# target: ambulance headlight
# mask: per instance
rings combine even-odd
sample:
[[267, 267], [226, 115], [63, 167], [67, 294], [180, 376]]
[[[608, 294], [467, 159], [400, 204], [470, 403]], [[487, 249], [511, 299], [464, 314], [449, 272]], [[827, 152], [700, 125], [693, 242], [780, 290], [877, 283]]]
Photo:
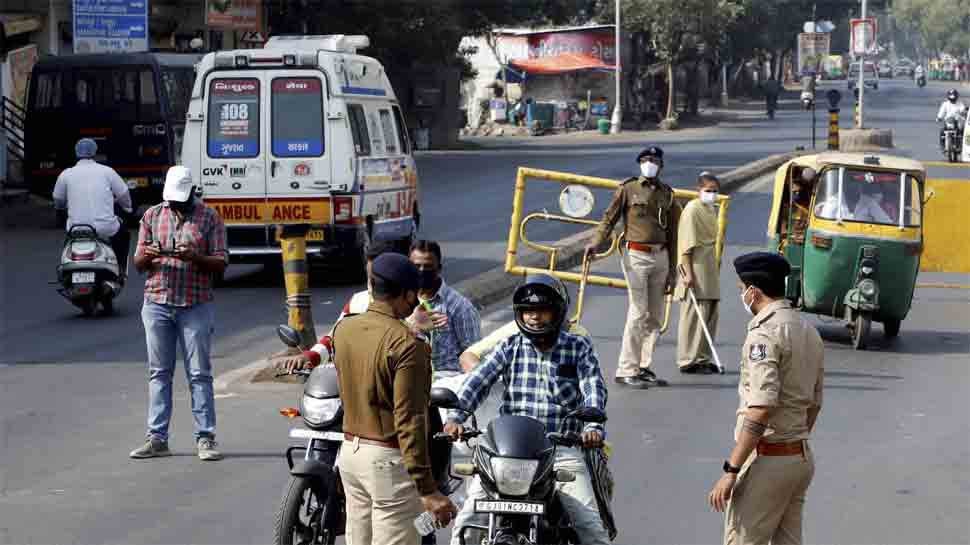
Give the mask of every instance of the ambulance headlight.
[[295, 66], [296, 64], [296, 56], [294, 55], [284, 55], [283, 58], [283, 64], [287, 66]]
[[244, 55], [235, 56], [235, 67], [249, 67], [249, 57]]

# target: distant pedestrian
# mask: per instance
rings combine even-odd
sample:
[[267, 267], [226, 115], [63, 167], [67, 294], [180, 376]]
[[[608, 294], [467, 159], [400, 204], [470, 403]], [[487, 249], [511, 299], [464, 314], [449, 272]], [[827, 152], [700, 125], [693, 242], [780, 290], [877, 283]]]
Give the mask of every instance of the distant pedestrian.
[[146, 443], [129, 454], [133, 458], [148, 458], [171, 455], [168, 445], [168, 432], [172, 409], [172, 378], [176, 365], [177, 347], [181, 348], [190, 389], [197, 453], [201, 460], [219, 460], [223, 456], [216, 450], [215, 433], [216, 421], [210, 355], [214, 326], [213, 283], [216, 276], [223, 274], [228, 262], [225, 226], [219, 214], [194, 197], [196, 185], [188, 168], [176, 165], [168, 170], [163, 191], [163, 202], [148, 209], [142, 219], [134, 262], [138, 270], [147, 273], [142, 318], [146, 335], [149, 375], [149, 391], [148, 430]]
[[[680, 219], [677, 236], [679, 280], [673, 297], [681, 302], [677, 354], [677, 363], [681, 373], [694, 374], [709, 374], [719, 371], [712, 357], [712, 350], [704, 334], [698, 313], [702, 316], [713, 341], [717, 330], [719, 295], [719, 268], [716, 255], [717, 223], [716, 203], [720, 185], [718, 179], [712, 174], [706, 172], [699, 175], [697, 189], [700, 196], [686, 205]], [[694, 299], [689, 296], [693, 291]]]

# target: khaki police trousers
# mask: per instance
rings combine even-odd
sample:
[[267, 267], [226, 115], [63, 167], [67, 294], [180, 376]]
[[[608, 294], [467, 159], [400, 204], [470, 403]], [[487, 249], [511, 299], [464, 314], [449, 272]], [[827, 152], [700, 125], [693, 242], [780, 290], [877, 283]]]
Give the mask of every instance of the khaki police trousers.
[[650, 367], [664, 312], [664, 293], [668, 274], [669, 260], [666, 250], [656, 251], [650, 253], [629, 249], [624, 252], [621, 262], [624, 276], [628, 284], [628, 310], [616, 377], [630, 377], [638, 375], [640, 369]]
[[400, 450], [363, 444], [355, 441], [344, 441], [339, 454], [338, 464], [346, 499], [346, 542], [350, 545], [418, 545], [422, 541], [413, 523], [414, 519], [423, 511], [417, 489], [405, 468]]
[[[677, 352], [677, 365], [682, 368], [691, 364], [713, 364], [714, 360], [710, 346], [705, 336], [693, 302], [688, 294], [686, 299], [680, 303], [680, 311]], [[718, 319], [719, 300], [697, 300], [698, 305], [705, 324], [713, 340], [716, 336], [716, 331]]]
[[724, 540], [724, 545], [800, 545], [802, 541], [802, 516], [808, 488], [813, 478], [815, 465], [806, 441], [804, 455], [786, 456], [761, 456], [754, 453], [739, 475], [726, 512]]

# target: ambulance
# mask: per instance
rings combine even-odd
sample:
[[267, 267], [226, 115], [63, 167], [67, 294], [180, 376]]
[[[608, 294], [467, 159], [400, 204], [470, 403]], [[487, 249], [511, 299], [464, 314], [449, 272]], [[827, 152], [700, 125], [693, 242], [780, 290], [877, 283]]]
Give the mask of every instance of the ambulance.
[[370, 44], [367, 36], [327, 35], [270, 37], [263, 48], [210, 52], [197, 64], [183, 145], [182, 162], [196, 174], [204, 203], [218, 211], [226, 224], [231, 262], [280, 262], [280, 249], [276, 225], [310, 224], [307, 242], [308, 260], [350, 266], [353, 273], [364, 274], [366, 244], [379, 240], [410, 244], [419, 225], [417, 173], [402, 112], [382, 65], [375, 59], [356, 53]]

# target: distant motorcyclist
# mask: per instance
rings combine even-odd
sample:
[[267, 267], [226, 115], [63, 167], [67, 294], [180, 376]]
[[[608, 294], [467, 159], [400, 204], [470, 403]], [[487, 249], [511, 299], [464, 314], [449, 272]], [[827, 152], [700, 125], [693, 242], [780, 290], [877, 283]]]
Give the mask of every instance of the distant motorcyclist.
[[76, 165], [61, 172], [53, 190], [53, 198], [55, 207], [60, 210], [67, 209], [68, 213], [66, 228], [69, 232], [72, 226], [86, 224], [94, 227], [99, 238], [109, 241], [117, 259], [122, 276], [126, 276], [130, 239], [130, 234], [124, 223], [115, 213], [115, 203], [126, 213], [131, 214], [133, 209], [128, 187], [122, 178], [110, 167], [98, 163], [93, 159], [97, 153], [97, 143], [89, 138], [81, 138], [74, 147], [78, 161]]
[[921, 65], [917, 65], [914, 71], [914, 80], [918, 82], [921, 78], [925, 78], [925, 72], [922, 66]]
[[[947, 94], [947, 99], [941, 103], [936, 119], [938, 123], [943, 122], [952, 117], [957, 118], [957, 122], [958, 132], [962, 132], [962, 128], [967, 114], [967, 105], [959, 100], [959, 92], [955, 89], [950, 89]], [[942, 126], [939, 134], [941, 150], [945, 150], [944, 128]]]

